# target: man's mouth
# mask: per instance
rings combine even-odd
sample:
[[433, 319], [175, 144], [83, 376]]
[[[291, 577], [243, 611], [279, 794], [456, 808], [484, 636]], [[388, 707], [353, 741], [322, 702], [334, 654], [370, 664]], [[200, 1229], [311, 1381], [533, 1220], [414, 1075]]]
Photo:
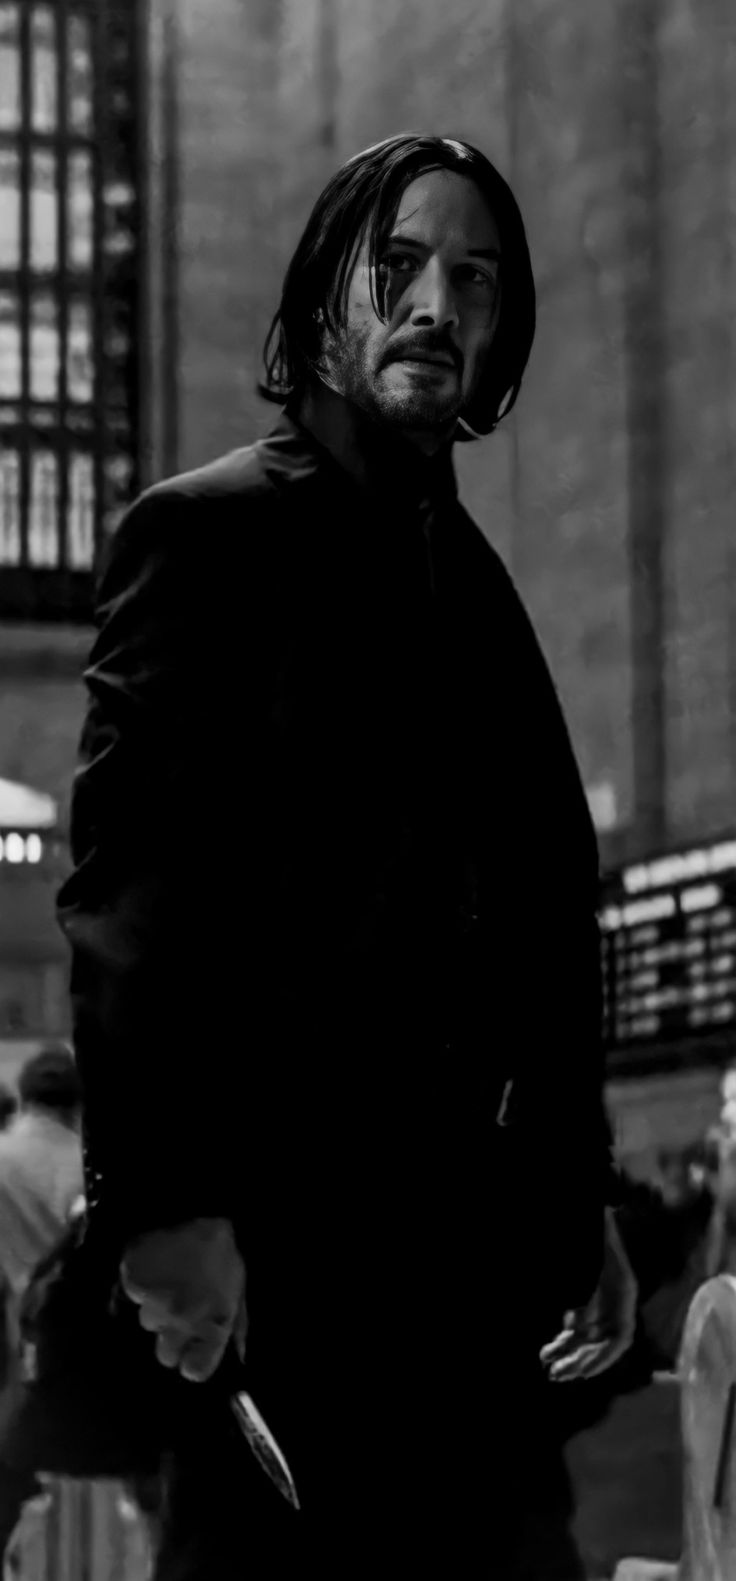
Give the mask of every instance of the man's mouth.
[[417, 351], [415, 352], [404, 352], [394, 360], [412, 363], [422, 363], [445, 368], [454, 369], [455, 364], [452, 359], [442, 355]]

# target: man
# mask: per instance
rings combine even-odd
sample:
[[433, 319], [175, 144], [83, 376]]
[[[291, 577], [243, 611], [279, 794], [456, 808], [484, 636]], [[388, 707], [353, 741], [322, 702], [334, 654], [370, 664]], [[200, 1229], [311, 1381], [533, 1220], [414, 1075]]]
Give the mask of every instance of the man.
[[[290, 1574], [312, 1561], [323, 1576], [467, 1572], [478, 1563], [498, 1576], [575, 1575], [564, 1473], [547, 1428], [539, 1348], [593, 1292], [601, 1264], [609, 1152], [602, 1098], [596, 844], [560, 708], [530, 625], [500, 561], [457, 501], [451, 445], [490, 432], [516, 399], [534, 334], [534, 286], [522, 220], [508, 186], [480, 152], [454, 139], [400, 135], [349, 160], [320, 196], [290, 265], [266, 352], [266, 392], [286, 406], [270, 438], [146, 492], [116, 533], [99, 590], [99, 633], [86, 674], [89, 704], [73, 806], [74, 873], [60, 895], [60, 920], [72, 947], [75, 1044], [85, 1095], [89, 1213], [119, 1250], [123, 1284], [163, 1367], [189, 1381], [184, 1426], [168, 1460], [167, 1516], [156, 1581]], [[292, 1468], [301, 1509], [289, 1509], [207, 1402], [243, 1328], [246, 1273], [248, 1330], [244, 1379]], [[191, 1065], [207, 1071], [220, 1101], [204, 1114]], [[569, 1366], [569, 1334], [554, 1365]]]

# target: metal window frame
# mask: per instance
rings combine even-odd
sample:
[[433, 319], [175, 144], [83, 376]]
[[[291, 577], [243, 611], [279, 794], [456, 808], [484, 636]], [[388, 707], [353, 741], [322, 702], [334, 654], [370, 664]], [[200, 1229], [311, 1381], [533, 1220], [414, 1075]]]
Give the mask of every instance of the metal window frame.
[[[19, 128], [0, 128], [0, 150], [18, 150], [20, 163], [20, 267], [0, 272], [0, 289], [15, 292], [19, 302], [21, 353], [21, 400], [0, 402], [0, 444], [20, 455], [21, 565], [0, 567], [0, 619], [87, 624], [91, 618], [95, 569], [72, 569], [67, 561], [71, 455], [78, 449], [92, 454], [95, 491], [95, 545], [97, 561], [110, 520], [140, 488], [140, 416], [144, 193], [143, 87], [141, 11], [146, 0], [53, 0], [56, 53], [57, 120], [53, 132], [32, 129], [32, 13], [51, 0], [18, 0], [21, 86], [21, 118]], [[55, 450], [59, 468], [58, 516], [59, 567], [34, 567], [28, 562], [31, 452], [38, 446]], [[32, 155], [40, 147], [56, 153], [57, 268], [41, 274], [30, 269]], [[61, 365], [56, 402], [31, 400], [31, 301], [41, 284], [56, 301]], [[93, 240], [91, 268], [82, 272], [68, 267], [70, 153], [78, 147], [92, 154]], [[87, 135], [73, 129], [70, 121], [68, 19], [75, 14], [85, 18], [89, 27], [93, 95], [92, 124]], [[68, 373], [70, 307], [82, 293], [90, 300], [93, 338], [93, 398], [82, 407], [70, 399]], [[130, 222], [134, 241], [129, 255], [115, 257], [104, 247], [110, 218], [104, 192], [109, 183], [123, 180], [134, 193]], [[123, 453], [133, 466], [125, 498], [116, 498], [106, 475], [105, 462]], [[125, 322], [129, 342], [124, 356], [112, 354], [108, 329], [113, 318]]]

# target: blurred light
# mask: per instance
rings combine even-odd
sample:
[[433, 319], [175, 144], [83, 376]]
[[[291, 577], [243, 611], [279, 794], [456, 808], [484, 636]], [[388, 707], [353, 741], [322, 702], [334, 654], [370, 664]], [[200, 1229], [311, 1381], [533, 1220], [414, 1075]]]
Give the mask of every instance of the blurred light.
[[51, 797], [21, 784], [9, 781], [0, 777], [0, 829], [4, 828], [8, 830], [29, 829], [36, 830], [53, 826], [57, 819], [57, 806]]
[[680, 896], [681, 909], [685, 912], [693, 912], [708, 909], [718, 904], [722, 898], [722, 889], [713, 883], [683, 890]]
[[586, 797], [593, 822], [597, 832], [608, 832], [615, 828], [618, 822], [618, 813], [615, 788], [613, 784], [608, 781], [586, 786]]
[[14, 865], [19, 865], [27, 862], [34, 865], [40, 863], [43, 857], [43, 841], [40, 835], [34, 832], [27, 836], [17, 831], [12, 831], [0, 836], [0, 861], [4, 860]]
[[23, 836], [16, 832], [10, 832], [5, 837], [5, 857], [8, 862], [15, 864], [22, 863], [25, 858], [25, 841]]
[[704, 876], [736, 867], [736, 840], [720, 841], [709, 847], [703, 847], [682, 853], [673, 853], [650, 862], [636, 865], [624, 870], [623, 877], [625, 887], [629, 893], [640, 893], [645, 890]]
[[731, 1067], [724, 1073], [721, 1083], [721, 1091], [724, 1102], [736, 1102], [736, 1069]]
[[600, 922], [603, 931], [613, 931], [619, 928], [656, 920], [674, 915], [676, 911], [676, 901], [673, 895], [663, 895], [628, 903], [621, 906], [609, 906], [601, 913]]

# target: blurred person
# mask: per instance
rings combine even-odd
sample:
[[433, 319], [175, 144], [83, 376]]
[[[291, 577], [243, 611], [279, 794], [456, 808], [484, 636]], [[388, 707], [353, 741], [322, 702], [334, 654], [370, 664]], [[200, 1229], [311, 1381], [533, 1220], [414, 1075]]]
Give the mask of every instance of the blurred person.
[[[725, 1273], [736, 1275], [736, 1134], [728, 1117], [722, 1117], [721, 1124], [710, 1132], [709, 1158], [714, 1194], [714, 1206], [710, 1231], [708, 1265], [709, 1276]], [[717, 1163], [713, 1159], [713, 1153], [717, 1148]]]
[[712, 1172], [712, 1142], [705, 1136], [701, 1142], [679, 1149], [662, 1149], [654, 1182], [622, 1183], [622, 1203], [618, 1214], [621, 1233], [637, 1279], [639, 1298], [639, 1352], [647, 1361], [651, 1372], [676, 1369], [687, 1312], [698, 1288], [709, 1276], [709, 1255], [715, 1199]]
[[[4, 1275], [0, 1272], [0, 1390], [5, 1383], [8, 1376], [10, 1351], [9, 1346], [8, 1321], [8, 1303], [10, 1296], [10, 1289]], [[4, 1084], [0, 1084], [0, 1133], [5, 1131], [16, 1114], [18, 1107], [17, 1097], [11, 1089]]]
[[702, 1142], [694, 1152], [691, 1163], [691, 1178], [694, 1189], [707, 1192], [713, 1200], [716, 1194], [720, 1168], [721, 1146], [721, 1127], [715, 1123], [708, 1128]]
[[[0, 1389], [4, 1384], [8, 1376], [9, 1356], [8, 1316], [7, 1309], [10, 1291], [4, 1276], [0, 1273]], [[0, 1133], [6, 1130], [17, 1112], [18, 1106], [17, 1097], [10, 1087], [0, 1083]]]
[[[510, 188], [482, 153], [460, 140], [401, 134], [354, 156], [325, 186], [294, 252], [265, 351], [265, 393], [285, 407], [269, 437], [145, 492], [116, 531], [101, 579], [72, 821], [73, 874], [59, 895], [59, 919], [71, 947], [75, 1045], [84, 1091], [89, 1226], [118, 1254], [122, 1283], [162, 1368], [180, 1377], [185, 1404], [166, 1468], [167, 1490], [156, 1581], [290, 1574], [312, 1562], [325, 1578], [431, 1566], [464, 1575], [472, 1560], [507, 1580], [580, 1574], [569, 1535], [570, 1491], [547, 1411], [541, 1348], [569, 1318], [549, 1365], [568, 1377], [581, 1364], [600, 1366], [629, 1339], [631, 1277], [610, 1216], [611, 1154], [603, 1101], [597, 845], [560, 705], [528, 617], [499, 558], [458, 501], [452, 447], [491, 433], [518, 397], [535, 327], [534, 284], [523, 222]], [[291, 1465], [302, 1508], [288, 1508], [214, 1407], [217, 1381], [244, 1337], [244, 1378]], [[203, 1062], [218, 1100], [209, 1113], [185, 1073]], [[604, 1297], [596, 1289], [608, 1244]]]
[[656, 1163], [655, 1187], [665, 1206], [675, 1209], [681, 1205], [688, 1195], [688, 1164], [683, 1151], [675, 1148], [664, 1148], [659, 1151]]
[[719, 1120], [718, 1128], [723, 1135], [736, 1136], [736, 1068], [728, 1067], [723, 1074], [721, 1081], [721, 1092], [722, 1102]]
[[[10, 1388], [18, 1366], [20, 1304], [36, 1269], [64, 1237], [72, 1210], [84, 1187], [81, 1138], [81, 1088], [72, 1054], [64, 1044], [49, 1044], [23, 1064], [18, 1080], [20, 1104], [16, 1118], [0, 1136], [0, 1268], [7, 1296], [6, 1313], [7, 1364], [3, 1384]], [[43, 1487], [34, 1471], [17, 1471], [0, 1461], [0, 1572], [8, 1544], [29, 1499], [45, 1498]]]
[[18, 1101], [14, 1092], [4, 1084], [0, 1083], [0, 1131], [5, 1131], [17, 1113], [18, 1107]]
[[19, 1110], [13, 1122], [0, 1136], [0, 1266], [16, 1301], [24, 1293], [33, 1270], [64, 1234], [73, 1204], [83, 1190], [81, 1127], [81, 1087], [73, 1057], [66, 1045], [49, 1044], [25, 1063], [18, 1078]]

